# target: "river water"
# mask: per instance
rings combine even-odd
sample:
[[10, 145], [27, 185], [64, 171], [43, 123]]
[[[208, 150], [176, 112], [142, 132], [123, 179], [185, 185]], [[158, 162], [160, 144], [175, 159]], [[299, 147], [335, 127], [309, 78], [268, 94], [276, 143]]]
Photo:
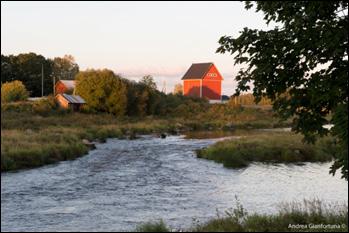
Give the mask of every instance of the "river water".
[[337, 176], [334, 177], [328, 174], [330, 163], [307, 163], [302, 166], [292, 165], [278, 165], [254, 164], [244, 169], [227, 169], [214, 162], [196, 158], [193, 150], [209, 146], [220, 139], [185, 139], [181, 136], [171, 136], [164, 139], [146, 136], [136, 140], [125, 140], [109, 139], [106, 143], [97, 145], [97, 149], [89, 152], [89, 154], [73, 161], [68, 161], [35, 169], [1, 174], [1, 231], [133, 231], [138, 224], [150, 220], [162, 219], [175, 229], [190, 227], [195, 219], [203, 222], [217, 215], [217, 211], [221, 212], [235, 206], [237, 197], [248, 212], [273, 213], [277, 211], [278, 205], [282, 202], [299, 201], [316, 198], [331, 203], [348, 203], [348, 183]]

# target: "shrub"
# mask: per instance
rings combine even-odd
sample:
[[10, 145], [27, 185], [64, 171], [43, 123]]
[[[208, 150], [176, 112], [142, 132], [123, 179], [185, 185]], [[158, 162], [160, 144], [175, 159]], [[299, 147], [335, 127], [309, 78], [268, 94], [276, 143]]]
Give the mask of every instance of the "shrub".
[[33, 111], [41, 115], [48, 115], [52, 110], [56, 109], [57, 106], [55, 100], [53, 96], [49, 96], [45, 99], [41, 99], [35, 102], [34, 101], [33, 107]]
[[18, 101], [25, 100], [28, 98], [29, 94], [24, 85], [21, 81], [15, 80], [16, 81], [8, 82], [2, 84], [1, 89], [1, 102], [13, 102]]

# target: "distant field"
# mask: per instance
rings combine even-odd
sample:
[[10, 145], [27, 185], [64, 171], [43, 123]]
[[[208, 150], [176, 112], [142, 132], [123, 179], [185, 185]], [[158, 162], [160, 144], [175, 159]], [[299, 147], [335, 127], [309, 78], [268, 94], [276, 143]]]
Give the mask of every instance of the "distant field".
[[240, 105], [245, 108], [261, 109], [266, 110], [270, 110], [272, 109], [272, 105]]

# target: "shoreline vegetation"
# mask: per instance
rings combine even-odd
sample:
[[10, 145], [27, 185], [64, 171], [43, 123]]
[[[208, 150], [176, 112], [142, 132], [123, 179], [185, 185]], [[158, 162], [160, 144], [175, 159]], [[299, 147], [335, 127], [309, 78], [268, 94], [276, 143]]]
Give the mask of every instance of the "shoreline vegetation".
[[225, 105], [206, 105], [207, 111], [203, 112], [199, 109], [192, 108], [188, 111], [178, 114], [162, 116], [122, 117], [116, 117], [112, 114], [104, 113], [96, 113], [72, 112], [56, 108], [53, 98], [33, 102], [29, 101], [10, 103], [2, 103], [1, 108], [1, 172], [8, 171], [13, 171], [21, 169], [33, 168], [66, 160], [71, 160], [86, 154], [90, 148], [89, 141], [103, 142], [108, 138], [133, 139], [139, 134], [154, 134], [158, 135], [165, 134], [175, 135], [190, 132], [204, 131], [209, 132], [217, 130], [228, 133], [241, 129], [253, 129], [286, 127], [290, 126], [290, 121], [282, 122], [275, 116], [272, 110], [247, 108], [239, 106], [233, 108]]
[[196, 151], [197, 157], [214, 161], [218, 163], [222, 163], [224, 167], [231, 168], [241, 168], [246, 167], [253, 162], [278, 163], [291, 163], [314, 162], [324, 162], [331, 161], [338, 148], [335, 145], [334, 139], [328, 136], [319, 140], [314, 144], [307, 144], [302, 141], [302, 136], [291, 132], [257, 132], [255, 131], [241, 136], [239, 139], [234, 138], [220, 141], [207, 148]]
[[140, 232], [226, 232], [302, 232], [306, 231], [323, 232], [348, 232], [348, 207], [346, 203], [342, 204], [325, 204], [318, 200], [305, 200], [301, 202], [282, 203], [279, 207], [278, 212], [274, 214], [256, 214], [258, 213], [249, 214], [238, 201], [235, 208], [228, 210], [221, 216], [219, 214], [214, 218], [204, 223], [194, 222], [190, 228], [186, 229], [179, 229], [173, 230], [162, 220], [147, 222], [137, 226], [135, 231]]

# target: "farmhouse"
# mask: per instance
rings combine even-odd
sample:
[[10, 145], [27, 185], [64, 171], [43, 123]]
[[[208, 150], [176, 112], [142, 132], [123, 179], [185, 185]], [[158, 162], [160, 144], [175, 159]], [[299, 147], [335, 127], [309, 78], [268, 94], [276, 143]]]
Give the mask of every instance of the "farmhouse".
[[213, 63], [196, 63], [192, 64], [188, 71], [186, 72], [182, 78], [183, 82], [183, 94], [187, 96], [193, 96], [197, 97], [206, 98], [210, 100], [210, 102], [221, 101], [221, 83], [223, 78]]
[[63, 93], [61, 94], [57, 94], [55, 98], [56, 98], [57, 103], [63, 108], [68, 109], [70, 109], [74, 111], [78, 111], [82, 108], [80, 107], [86, 103], [84, 99], [77, 95], [70, 95]]
[[69, 94], [73, 94], [75, 87], [75, 80], [60, 80], [56, 82], [55, 87], [55, 94], [61, 94], [65, 93]]

